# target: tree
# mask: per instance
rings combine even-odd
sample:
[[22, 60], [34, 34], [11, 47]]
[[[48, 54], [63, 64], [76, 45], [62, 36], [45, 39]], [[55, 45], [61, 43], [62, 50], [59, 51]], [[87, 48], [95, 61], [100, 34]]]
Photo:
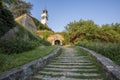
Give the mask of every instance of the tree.
[[112, 22], [111, 27], [114, 31], [115, 31], [120, 34], [120, 23], [117, 23], [113, 24]]
[[3, 0], [7, 7], [13, 14], [15, 18], [25, 13], [30, 14], [30, 10], [32, 9], [32, 4], [28, 2], [26, 2], [22, 0]]
[[82, 41], [89, 41], [94, 42], [92, 41], [97, 42], [95, 41], [99, 42], [97, 41], [101, 42], [99, 41], [104, 42], [112, 42], [112, 43], [116, 42], [120, 42], [120, 24], [116, 23], [117, 24], [107, 24], [103, 25], [100, 27], [97, 25], [91, 20], [83, 21], [85, 20], [81, 20], [77, 22], [76, 21], [72, 22], [71, 21], [68, 25], [67, 23], [66, 29], [66, 33], [68, 33], [69, 37], [68, 35], [69, 39], [69, 42], [74, 44], [79, 42]]
[[97, 28], [98, 28], [96, 24], [91, 20], [83, 21], [85, 20], [81, 20], [77, 22], [76, 21], [72, 22], [67, 25], [66, 30], [70, 36], [70, 42], [72, 43], [76, 43], [80, 41], [87, 40], [93, 40], [94, 41], [97, 37], [98, 36], [97, 32]]
[[63, 32], [60, 34], [64, 36], [63, 45], [68, 45], [70, 40], [70, 38], [68, 37], [70, 37], [68, 33], [64, 31], [65, 32]]
[[14, 27], [15, 27], [15, 22], [13, 16], [11, 12], [5, 8], [4, 7], [2, 4], [4, 3], [1, 1], [0, 2], [0, 37], [4, 35], [7, 31], [10, 31], [8, 30]]
[[3, 6], [3, 2], [4, 1], [0, 0], [0, 8], [4, 7]]
[[115, 30], [111, 28], [111, 25], [107, 24], [103, 25], [102, 25], [101, 29], [100, 36], [101, 41], [108, 42], [114, 42], [112, 43], [116, 42], [120, 42], [120, 34], [118, 34]]
[[18, 0], [3, 0], [4, 3], [9, 4], [10, 4], [17, 1]]

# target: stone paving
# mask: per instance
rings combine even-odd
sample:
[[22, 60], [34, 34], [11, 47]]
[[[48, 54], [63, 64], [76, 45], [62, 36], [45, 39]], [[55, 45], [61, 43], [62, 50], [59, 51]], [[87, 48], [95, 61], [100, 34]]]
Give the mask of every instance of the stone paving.
[[37, 71], [39, 72], [35, 74], [29, 79], [32, 80], [105, 80], [101, 73], [98, 69], [96, 65], [89, 59], [89, 57], [79, 53], [73, 48], [70, 48], [64, 47], [62, 52], [61, 55], [60, 55], [52, 60], [51, 60], [50, 64], [46, 65], [45, 69], [44, 67], [43, 70]]

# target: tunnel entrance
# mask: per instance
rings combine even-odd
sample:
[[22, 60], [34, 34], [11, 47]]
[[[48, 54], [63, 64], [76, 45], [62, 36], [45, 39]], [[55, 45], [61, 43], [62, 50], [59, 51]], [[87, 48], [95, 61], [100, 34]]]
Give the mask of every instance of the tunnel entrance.
[[51, 35], [47, 38], [47, 42], [48, 41], [53, 45], [61, 45], [62, 47], [64, 38], [61, 34], [56, 33], [56, 34]]
[[56, 45], [61, 45], [60, 42], [60, 40], [55, 40], [54, 43]]

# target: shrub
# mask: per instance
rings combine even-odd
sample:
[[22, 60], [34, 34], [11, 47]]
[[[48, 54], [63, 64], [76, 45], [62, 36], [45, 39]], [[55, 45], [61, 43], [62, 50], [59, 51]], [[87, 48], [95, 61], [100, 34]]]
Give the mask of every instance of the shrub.
[[50, 46], [51, 45], [50, 42], [47, 41], [43, 39], [42, 40], [41, 38], [40, 43], [46, 46]]
[[3, 65], [4, 65], [7, 59], [7, 58], [4, 54], [0, 54], [0, 69], [4, 67]]
[[82, 46], [88, 48], [97, 52], [109, 58], [114, 61], [118, 64], [120, 65], [120, 43], [104, 43], [98, 42], [100, 43], [90, 42], [83, 42], [82, 44], [82, 42], [77, 45]]
[[9, 40], [5, 40], [4, 42], [0, 42], [0, 46], [2, 54], [3, 53], [11, 54], [15, 53], [19, 53], [33, 49], [38, 46], [39, 46], [40, 43], [35, 41], [30, 41], [16, 40], [11, 41]]

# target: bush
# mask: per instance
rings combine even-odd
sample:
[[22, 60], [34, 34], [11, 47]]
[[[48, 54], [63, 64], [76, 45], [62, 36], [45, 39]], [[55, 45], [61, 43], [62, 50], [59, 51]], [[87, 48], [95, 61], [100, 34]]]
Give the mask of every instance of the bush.
[[104, 43], [98, 42], [100, 43], [90, 42], [83, 42], [82, 44], [82, 42], [77, 45], [82, 46], [95, 51], [109, 58], [114, 61], [118, 64], [120, 65], [120, 43]]
[[50, 42], [47, 41], [43, 39], [42, 40], [41, 38], [40, 43], [46, 46], [50, 46], [51, 45]]
[[36, 47], [40, 45], [40, 43], [36, 41], [30, 41], [16, 40], [11, 41], [9, 40], [5, 40], [4, 42], [0, 42], [0, 44], [1, 52], [4, 53], [11, 54], [16, 53], [20, 53], [26, 51], [28, 51], [35, 48]]
[[8, 10], [4, 8], [4, 7], [0, 5], [0, 37], [2, 37], [5, 33], [9, 31], [9, 29], [13, 28], [14, 26], [15, 28], [15, 23], [12, 13]]
[[7, 58], [4, 54], [0, 54], [0, 69], [4, 67], [3, 65], [4, 65], [7, 59]]

